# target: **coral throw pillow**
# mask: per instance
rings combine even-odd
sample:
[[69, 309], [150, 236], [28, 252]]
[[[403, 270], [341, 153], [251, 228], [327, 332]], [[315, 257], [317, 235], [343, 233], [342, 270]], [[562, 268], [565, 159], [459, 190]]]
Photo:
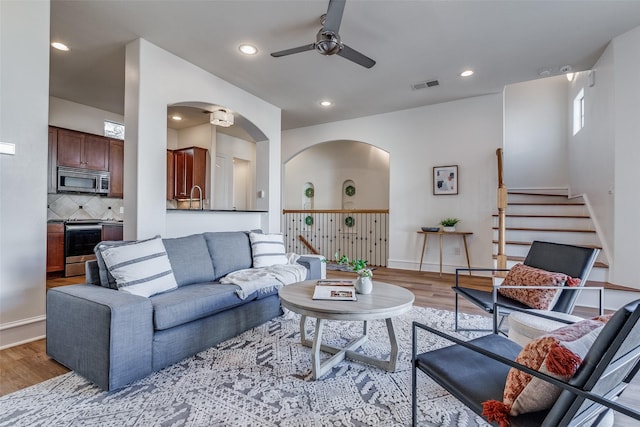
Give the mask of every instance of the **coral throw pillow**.
[[[567, 283], [571, 286], [575, 286], [579, 283], [579, 279], [571, 279], [567, 274], [552, 272], [532, 267], [520, 263], [513, 266], [506, 276], [502, 284], [506, 286], [551, 286], [560, 287]], [[555, 303], [559, 294], [559, 290], [551, 289], [517, 289], [511, 288], [505, 289], [499, 288], [498, 293], [504, 296], [518, 301], [532, 308], [544, 310], [549, 310]]]
[[[566, 381], [573, 377], [585, 356], [611, 315], [584, 320], [558, 329], [529, 342], [522, 350], [514, 361], [530, 368], [559, 379]], [[516, 369], [512, 367], [508, 374], [503, 397], [503, 402], [493, 401], [483, 402], [483, 416], [491, 422], [498, 422], [501, 427], [507, 426], [509, 416], [516, 416], [520, 414], [548, 409], [552, 406], [560, 394], [561, 389], [545, 381]]]

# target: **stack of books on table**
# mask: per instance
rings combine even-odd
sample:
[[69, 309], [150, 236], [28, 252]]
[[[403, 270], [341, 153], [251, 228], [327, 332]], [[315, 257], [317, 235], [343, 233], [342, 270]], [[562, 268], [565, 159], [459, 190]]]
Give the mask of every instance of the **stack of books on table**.
[[317, 280], [313, 296], [313, 299], [335, 300], [344, 301], [356, 301], [356, 293], [354, 283], [349, 280]]

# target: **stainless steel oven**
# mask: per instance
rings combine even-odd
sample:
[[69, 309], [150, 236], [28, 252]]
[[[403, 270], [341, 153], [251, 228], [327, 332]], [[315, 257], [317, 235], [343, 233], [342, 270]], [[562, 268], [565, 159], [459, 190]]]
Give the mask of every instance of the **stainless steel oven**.
[[85, 274], [85, 269], [84, 265], [86, 261], [95, 259], [94, 248], [102, 239], [102, 226], [99, 221], [89, 220], [70, 220], [65, 222], [65, 277], [74, 276]]

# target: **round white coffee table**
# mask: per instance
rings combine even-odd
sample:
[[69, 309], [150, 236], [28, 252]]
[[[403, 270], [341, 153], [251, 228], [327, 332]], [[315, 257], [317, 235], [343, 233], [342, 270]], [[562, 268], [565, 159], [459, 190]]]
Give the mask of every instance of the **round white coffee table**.
[[[279, 289], [282, 306], [301, 315], [300, 328], [302, 345], [311, 347], [312, 373], [313, 379], [318, 379], [343, 360], [348, 359], [373, 365], [391, 372], [395, 371], [398, 355], [398, 345], [393, 324], [392, 318], [410, 310], [414, 301], [414, 294], [405, 288], [385, 283], [373, 281], [373, 293], [365, 295], [357, 294], [357, 301], [312, 300], [316, 281], [312, 280], [285, 286]], [[389, 337], [391, 350], [389, 360], [383, 360], [355, 352], [367, 339], [368, 320], [385, 319]], [[336, 320], [363, 321], [363, 333], [361, 337], [355, 339], [342, 348], [322, 344], [322, 338], [323, 328], [326, 320]], [[305, 325], [307, 317], [317, 318], [313, 340], [307, 338]], [[321, 363], [320, 358], [320, 350], [334, 355]]]

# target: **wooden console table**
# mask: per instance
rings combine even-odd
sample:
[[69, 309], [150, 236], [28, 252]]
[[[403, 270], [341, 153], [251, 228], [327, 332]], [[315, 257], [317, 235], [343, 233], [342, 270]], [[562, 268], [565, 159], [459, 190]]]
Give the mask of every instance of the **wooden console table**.
[[[439, 271], [441, 277], [442, 275], [442, 263], [443, 241], [443, 235], [461, 236], [463, 242], [468, 268], [471, 269], [470, 265], [469, 256], [466, 238], [467, 235], [472, 235], [472, 232], [457, 231], [445, 232], [440, 230], [441, 231], [419, 231], [416, 233], [424, 235], [424, 238], [420, 260], [419, 271], [421, 271], [424, 255], [427, 245], [428, 235], [435, 235], [439, 236], [440, 245], [439, 248]], [[471, 275], [471, 271], [469, 271], [469, 275]]]

